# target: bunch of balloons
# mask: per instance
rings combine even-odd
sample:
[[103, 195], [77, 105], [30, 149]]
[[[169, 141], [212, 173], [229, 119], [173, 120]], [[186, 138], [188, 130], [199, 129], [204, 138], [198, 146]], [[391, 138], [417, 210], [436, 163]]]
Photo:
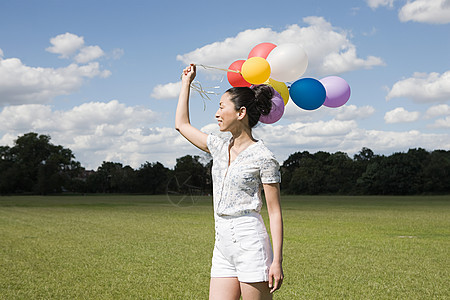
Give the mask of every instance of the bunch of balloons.
[[[297, 106], [306, 110], [314, 110], [322, 106], [322, 105], [333, 108], [342, 106], [347, 102], [350, 96], [350, 88], [347, 82], [343, 79], [337, 76], [329, 76], [319, 80], [312, 78], [305, 78], [299, 79], [306, 71], [308, 64], [308, 56], [300, 45], [293, 43], [289, 43], [277, 45], [270, 43], [261, 43], [254, 47], [249, 54], [247, 60], [238, 60], [232, 63], [228, 68], [227, 77], [230, 84], [234, 87], [249, 87], [253, 85], [264, 84], [272, 87], [274, 92], [272, 110], [268, 116], [261, 116], [260, 121], [267, 124], [271, 124], [277, 122], [282, 116], [284, 112], [284, 106], [287, 104], [290, 97]], [[288, 87], [284, 82], [294, 82]]]

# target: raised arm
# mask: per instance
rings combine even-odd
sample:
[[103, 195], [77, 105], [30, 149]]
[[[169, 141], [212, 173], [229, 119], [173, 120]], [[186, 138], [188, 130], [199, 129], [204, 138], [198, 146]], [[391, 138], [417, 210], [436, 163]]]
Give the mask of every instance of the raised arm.
[[194, 64], [192, 64], [184, 69], [182, 75], [182, 85], [177, 106], [175, 120], [175, 128], [189, 141], [194, 145], [204, 151], [209, 152], [207, 145], [207, 134], [202, 132], [196, 128], [191, 125], [189, 117], [189, 105], [190, 83], [194, 80], [196, 73], [196, 68]]

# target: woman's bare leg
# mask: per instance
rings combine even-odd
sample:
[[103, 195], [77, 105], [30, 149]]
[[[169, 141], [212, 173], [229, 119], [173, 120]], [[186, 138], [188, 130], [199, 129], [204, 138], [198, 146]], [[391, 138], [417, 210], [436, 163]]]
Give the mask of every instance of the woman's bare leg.
[[210, 283], [209, 300], [239, 300], [240, 296], [241, 296], [240, 283], [236, 277], [214, 277], [210, 279]]
[[268, 284], [268, 282], [250, 283], [242, 283], [241, 281], [240, 285], [240, 289], [242, 294], [242, 299], [245, 300], [271, 300], [272, 298]]

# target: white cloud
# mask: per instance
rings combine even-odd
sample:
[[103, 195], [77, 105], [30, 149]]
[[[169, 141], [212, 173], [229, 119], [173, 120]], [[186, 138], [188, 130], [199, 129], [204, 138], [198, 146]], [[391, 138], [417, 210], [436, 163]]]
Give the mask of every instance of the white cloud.
[[158, 99], [170, 99], [177, 98], [179, 95], [181, 87], [181, 80], [180, 82], [164, 84], [164, 85], [160, 84], [154, 87], [154, 88], [150, 96], [153, 98]]
[[450, 106], [446, 104], [442, 104], [440, 105], [436, 105], [429, 108], [428, 109], [425, 114], [425, 118], [429, 119], [434, 118], [441, 116], [446, 116], [446, 117], [438, 119], [432, 124], [428, 125], [428, 128], [437, 129], [445, 129], [450, 128]]
[[[68, 111], [53, 110], [49, 105], [21, 105], [5, 107], [0, 113], [1, 132], [7, 132], [0, 141], [9, 144], [20, 135], [32, 131], [50, 135], [54, 144], [59, 144], [71, 149], [84, 166], [90, 168], [95, 168], [100, 165], [103, 160], [115, 160], [138, 167], [147, 160], [153, 162], [155, 152], [158, 159], [165, 158], [164, 164], [169, 162], [171, 150], [166, 154], [162, 153], [177, 144], [178, 133], [173, 128], [149, 128], [149, 125], [158, 121], [160, 115], [147, 108], [137, 106], [130, 107], [115, 100], [108, 102], [95, 102], [85, 103]], [[187, 146], [180, 146], [180, 154]]]
[[301, 109], [290, 99], [285, 107], [285, 111], [282, 119], [288, 120], [292, 122], [311, 122], [325, 118], [332, 109], [328, 110], [324, 107], [321, 107], [318, 109], [310, 111]]
[[48, 122], [54, 122], [50, 120], [52, 115], [51, 107], [37, 104], [32, 104], [28, 105], [22, 105], [5, 107], [0, 113], [0, 122], [2, 125], [2, 130], [4, 131], [15, 132], [25, 130], [27, 130], [31, 128], [42, 129], [43, 125]]
[[0, 61], [4, 56], [4, 54], [1, 48], [0, 49]]
[[450, 106], [446, 104], [439, 104], [441, 105], [430, 106], [432, 107], [428, 108], [425, 114], [425, 116], [427, 119], [434, 118], [439, 116], [448, 115], [450, 116]]
[[60, 54], [62, 58], [68, 58], [72, 54], [84, 46], [84, 38], [68, 32], [67, 33], [59, 35], [55, 37], [50, 39], [50, 42], [53, 46], [47, 48], [46, 50], [51, 53]]
[[[60, 58], [70, 58], [73, 54], [75, 62], [83, 64], [97, 59], [105, 55], [104, 51], [98, 46], [85, 46], [84, 38], [68, 32], [50, 39], [50, 42], [53, 46], [47, 48], [46, 50], [51, 53], [60, 54]], [[113, 49], [113, 57], [119, 57], [123, 54], [123, 50], [119, 49]]]
[[383, 61], [380, 58], [372, 56], [367, 57], [367, 59], [358, 58], [356, 53], [356, 49], [354, 45], [348, 45], [347, 49], [343, 52], [337, 53], [338, 52], [333, 52], [329, 54], [325, 57], [321, 68], [322, 74], [337, 74], [358, 69], [369, 69], [375, 66], [384, 65]]
[[336, 115], [336, 120], [344, 121], [349, 120], [363, 119], [367, 118], [375, 113], [375, 109], [371, 106], [368, 106], [358, 107], [354, 105], [344, 105], [344, 106], [337, 108], [332, 109], [332, 113]]
[[304, 136], [311, 137], [337, 137], [345, 135], [351, 131], [352, 129], [358, 127], [354, 120], [348, 121], [331, 120], [326, 122], [324, 121], [320, 121], [308, 124], [308, 126], [303, 127]]
[[380, 6], [387, 6], [391, 8], [393, 7], [394, 0], [366, 0], [367, 3], [370, 8], [375, 9], [379, 7]]
[[27, 128], [31, 130], [61, 132], [75, 132], [79, 134], [106, 132], [108, 128], [114, 130], [109, 133], [110, 136], [114, 131], [118, 136], [123, 132], [121, 128], [125, 128], [137, 124], [143, 124], [156, 119], [157, 115], [149, 109], [138, 107], [127, 107], [125, 104], [119, 103], [116, 99], [109, 102], [93, 102], [85, 103], [75, 107], [68, 111], [52, 111], [51, 106], [38, 104], [10, 106], [4, 108], [0, 113], [0, 121], [3, 125], [1, 130], [10, 131], [14, 131], [18, 128], [22, 129]]
[[19, 58], [10, 58], [0, 60], [0, 105], [15, 105], [29, 103], [48, 103], [56, 96], [69, 94], [79, 89], [85, 78], [102, 77], [110, 76], [110, 72], [106, 70], [101, 70], [98, 62], [92, 62], [86, 65], [82, 65], [72, 64], [63, 68], [52, 68], [32, 67], [24, 65]]
[[431, 128], [440, 129], [445, 129], [450, 128], [450, 116], [445, 117], [447, 118], [438, 119], [432, 124], [427, 127]]
[[103, 56], [104, 54], [103, 50], [98, 46], [88, 46], [83, 48], [82, 48], [79, 53], [75, 56], [75, 61], [78, 63], [86, 63], [90, 61], [94, 60]]
[[[378, 154], [389, 154], [395, 152], [403, 152], [411, 148], [423, 147], [429, 150], [440, 149], [450, 149], [450, 134], [425, 134], [415, 130], [396, 132], [391, 131], [369, 130], [358, 128], [356, 122], [339, 122], [333, 120], [328, 122], [294, 123], [285, 126], [281, 125], [266, 125], [255, 129], [255, 137], [263, 140], [281, 162], [286, 159], [290, 154], [300, 151], [308, 151], [312, 153], [319, 151], [326, 151], [332, 153], [339, 151], [345, 152], [351, 156], [359, 151], [364, 147], [368, 147]], [[317, 128], [323, 126], [322, 133], [329, 133], [321, 136], [320, 132]]]
[[[84, 38], [71, 33], [65, 33], [50, 39], [52, 46], [46, 49], [48, 51], [52, 53], [60, 54], [62, 58], [69, 58], [73, 55], [76, 62], [62, 68], [34, 67], [24, 65], [19, 58], [10, 58], [2, 59], [3, 53], [0, 48], [0, 106], [7, 105], [11, 105], [48, 103], [55, 97], [61, 95], [67, 95], [79, 89], [86, 78], [100, 77], [104, 78], [110, 76], [111, 72], [107, 70], [101, 70], [100, 64], [95, 60], [105, 55], [104, 51], [98, 46], [84, 46]], [[113, 54], [117, 56], [124, 52], [116, 49]]]
[[420, 116], [420, 112], [414, 111], [416, 112], [411, 112], [407, 111], [402, 107], [398, 107], [393, 110], [386, 113], [384, 117], [386, 123], [390, 124], [397, 123], [413, 122], [418, 120]]
[[[349, 150], [347, 146], [344, 146], [345, 141], [352, 136], [353, 132], [357, 131], [357, 123], [354, 121], [342, 121], [333, 120], [325, 122], [323, 121], [313, 122], [297, 122], [286, 125], [266, 125], [255, 128], [255, 137], [264, 141], [275, 154], [279, 160], [284, 159], [293, 152], [306, 150], [309, 151], [338, 151]], [[357, 146], [358, 150], [363, 147]]]
[[450, 70], [441, 75], [434, 72], [429, 74], [423, 73], [414, 73], [412, 77], [396, 82], [388, 92], [386, 100], [403, 97], [412, 99], [413, 101], [421, 103], [441, 102], [450, 101]]
[[363, 68], [370, 68], [374, 66], [384, 65], [382, 59], [374, 56], [370, 56], [364, 59], [357, 56], [355, 45], [350, 41], [349, 32], [334, 27], [322, 17], [309, 16], [302, 20], [309, 25], [303, 28], [296, 24], [291, 25], [281, 32], [276, 32], [269, 28], [250, 29], [239, 33], [234, 37], [228, 38], [221, 42], [212, 43], [185, 54], [177, 56], [177, 60], [183, 61], [185, 63], [195, 63], [226, 68], [234, 61], [240, 59], [246, 59], [251, 49], [259, 43], [269, 41], [275, 44], [290, 43], [297, 43], [304, 48], [308, 56], [308, 67], [307, 74], [314, 75], [336, 74]]
[[295, 105], [291, 99], [286, 106], [284, 116], [283, 114], [283, 119], [292, 121], [293, 122], [312, 122], [316, 120], [324, 119], [330, 116], [339, 121], [345, 121], [365, 119], [369, 117], [375, 113], [375, 109], [371, 106], [366, 106], [358, 107], [352, 104], [347, 104], [343, 106], [336, 108], [330, 108], [323, 106], [318, 109], [311, 111], [304, 110]]
[[399, 12], [399, 19], [403, 22], [412, 21], [428, 23], [437, 24], [445, 24], [450, 23], [450, 0], [416, 0], [414, 1], [409, 1], [403, 6]]
[[403, 132], [395, 132], [372, 130], [366, 130], [368, 131], [363, 131], [361, 136], [363, 142], [374, 150], [386, 153], [399, 152], [403, 152], [410, 148], [414, 148], [421, 147], [429, 150], [440, 149], [450, 149], [450, 134], [428, 134], [422, 133], [416, 130], [412, 130]]

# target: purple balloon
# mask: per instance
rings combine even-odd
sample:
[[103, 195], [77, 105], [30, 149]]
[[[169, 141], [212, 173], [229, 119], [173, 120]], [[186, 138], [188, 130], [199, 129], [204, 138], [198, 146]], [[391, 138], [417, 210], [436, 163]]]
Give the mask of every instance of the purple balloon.
[[284, 113], [285, 106], [284, 103], [282, 96], [276, 91], [272, 88], [273, 96], [271, 100], [272, 100], [272, 108], [269, 114], [267, 115], [261, 115], [259, 121], [266, 124], [272, 124], [280, 120]]
[[343, 79], [337, 76], [329, 76], [319, 80], [325, 88], [326, 92], [326, 97], [325, 101], [323, 105], [328, 107], [333, 108], [339, 107], [345, 104], [349, 100], [351, 91], [350, 92], [350, 87], [347, 82]]

